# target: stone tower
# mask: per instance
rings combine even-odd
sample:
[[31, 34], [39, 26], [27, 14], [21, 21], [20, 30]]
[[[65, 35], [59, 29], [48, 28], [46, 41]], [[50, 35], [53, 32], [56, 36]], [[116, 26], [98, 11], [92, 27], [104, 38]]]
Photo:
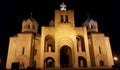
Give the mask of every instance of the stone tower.
[[35, 56], [37, 52], [37, 50], [40, 48], [38, 48], [40, 44], [40, 35], [36, 32], [38, 32], [38, 24], [36, 20], [31, 17], [27, 19], [25, 19], [22, 23], [22, 32], [17, 34], [14, 36], [10, 37], [10, 39], [8, 53], [6, 67], [6, 68], [10, 69], [12, 66], [12, 64], [17, 63], [19, 63], [19, 68], [26, 68], [30, 66], [31, 67], [35, 67], [33, 66], [37, 63], [36, 61], [39, 56], [40, 55], [36, 56]]
[[74, 27], [74, 11], [72, 10], [66, 10], [66, 6], [63, 2], [60, 6], [60, 10], [55, 10], [55, 26], [57, 27], [58, 26], [65, 25], [69, 25], [73, 27]]
[[105, 34], [98, 31], [98, 26], [97, 21], [94, 20], [88, 17], [86, 21], [84, 22], [83, 26], [85, 26], [87, 28], [88, 38], [90, 52], [91, 64], [92, 67], [94, 67], [98, 66], [96, 67], [101, 66], [110, 66], [114, 64], [113, 62], [112, 51], [109, 49], [111, 49], [110, 45], [109, 38], [108, 36], [105, 36]]

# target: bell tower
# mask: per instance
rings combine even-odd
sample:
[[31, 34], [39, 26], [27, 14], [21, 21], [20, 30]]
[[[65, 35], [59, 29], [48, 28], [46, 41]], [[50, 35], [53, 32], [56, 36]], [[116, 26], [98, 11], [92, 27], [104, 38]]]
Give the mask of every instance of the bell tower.
[[74, 27], [74, 11], [72, 10], [67, 10], [66, 8], [66, 4], [62, 3], [60, 6], [60, 10], [55, 10], [55, 26], [65, 25], [69, 25]]

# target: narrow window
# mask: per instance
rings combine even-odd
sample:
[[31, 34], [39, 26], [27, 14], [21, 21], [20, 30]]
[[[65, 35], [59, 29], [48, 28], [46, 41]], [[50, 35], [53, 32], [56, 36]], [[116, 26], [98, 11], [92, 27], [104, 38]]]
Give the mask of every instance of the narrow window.
[[30, 25], [28, 25], [28, 29], [30, 29]]
[[61, 15], [61, 22], [63, 22], [63, 15]]
[[94, 25], [91, 25], [91, 29], [94, 29]]
[[85, 45], [84, 38], [81, 37], [81, 44], [82, 52], [85, 52]]
[[101, 55], [101, 48], [99, 46], [99, 52]]
[[68, 23], [68, 15], [66, 15], [65, 18], [66, 22], [65, 20], [65, 23]]
[[23, 46], [22, 51], [23, 56], [24, 54], [25, 48]]
[[84, 42], [84, 38], [83, 38], [79, 36], [75, 39], [77, 39], [77, 52], [78, 50], [78, 53], [80, 48], [82, 52], [85, 52], [85, 47]]
[[51, 52], [52, 47], [53, 46], [49, 45], [47, 47], [47, 52]]

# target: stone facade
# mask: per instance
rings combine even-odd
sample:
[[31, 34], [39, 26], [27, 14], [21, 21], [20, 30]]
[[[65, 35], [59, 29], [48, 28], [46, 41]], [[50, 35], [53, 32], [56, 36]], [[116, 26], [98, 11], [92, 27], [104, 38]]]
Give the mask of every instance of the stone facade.
[[11, 69], [13, 63], [19, 63], [19, 67], [20, 69], [29, 67], [42, 68], [68, 68], [91, 67], [112, 67], [113, 64], [114, 66], [111, 48], [110, 44], [109, 37], [105, 36], [104, 33], [100, 33], [98, 30], [98, 25], [96, 21], [89, 18], [83, 23], [83, 26], [79, 27], [75, 27], [74, 12], [74, 10], [66, 10], [66, 6], [63, 6], [66, 4], [62, 4], [61, 7], [62, 10], [55, 10], [55, 16], [54, 21], [51, 21], [49, 26], [42, 26], [41, 29], [41, 34], [38, 33], [38, 26], [39, 26], [36, 20], [31, 17], [27, 19], [24, 20], [22, 24], [22, 32], [17, 34], [14, 36], [10, 37], [8, 53], [6, 67], [6, 69]]

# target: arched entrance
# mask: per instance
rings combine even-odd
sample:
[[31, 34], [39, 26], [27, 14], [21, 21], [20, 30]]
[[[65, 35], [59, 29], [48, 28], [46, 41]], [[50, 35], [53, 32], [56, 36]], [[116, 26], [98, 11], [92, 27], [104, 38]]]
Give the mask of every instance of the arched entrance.
[[45, 59], [44, 63], [44, 67], [47, 68], [54, 68], [55, 66], [55, 62], [53, 58], [51, 57], [49, 57]]
[[72, 67], [72, 52], [70, 47], [66, 45], [65, 45], [61, 47], [60, 52], [60, 66], [61, 68], [65, 68]]
[[79, 67], [87, 67], [87, 62], [85, 58], [81, 56], [79, 56], [78, 59], [78, 63]]

